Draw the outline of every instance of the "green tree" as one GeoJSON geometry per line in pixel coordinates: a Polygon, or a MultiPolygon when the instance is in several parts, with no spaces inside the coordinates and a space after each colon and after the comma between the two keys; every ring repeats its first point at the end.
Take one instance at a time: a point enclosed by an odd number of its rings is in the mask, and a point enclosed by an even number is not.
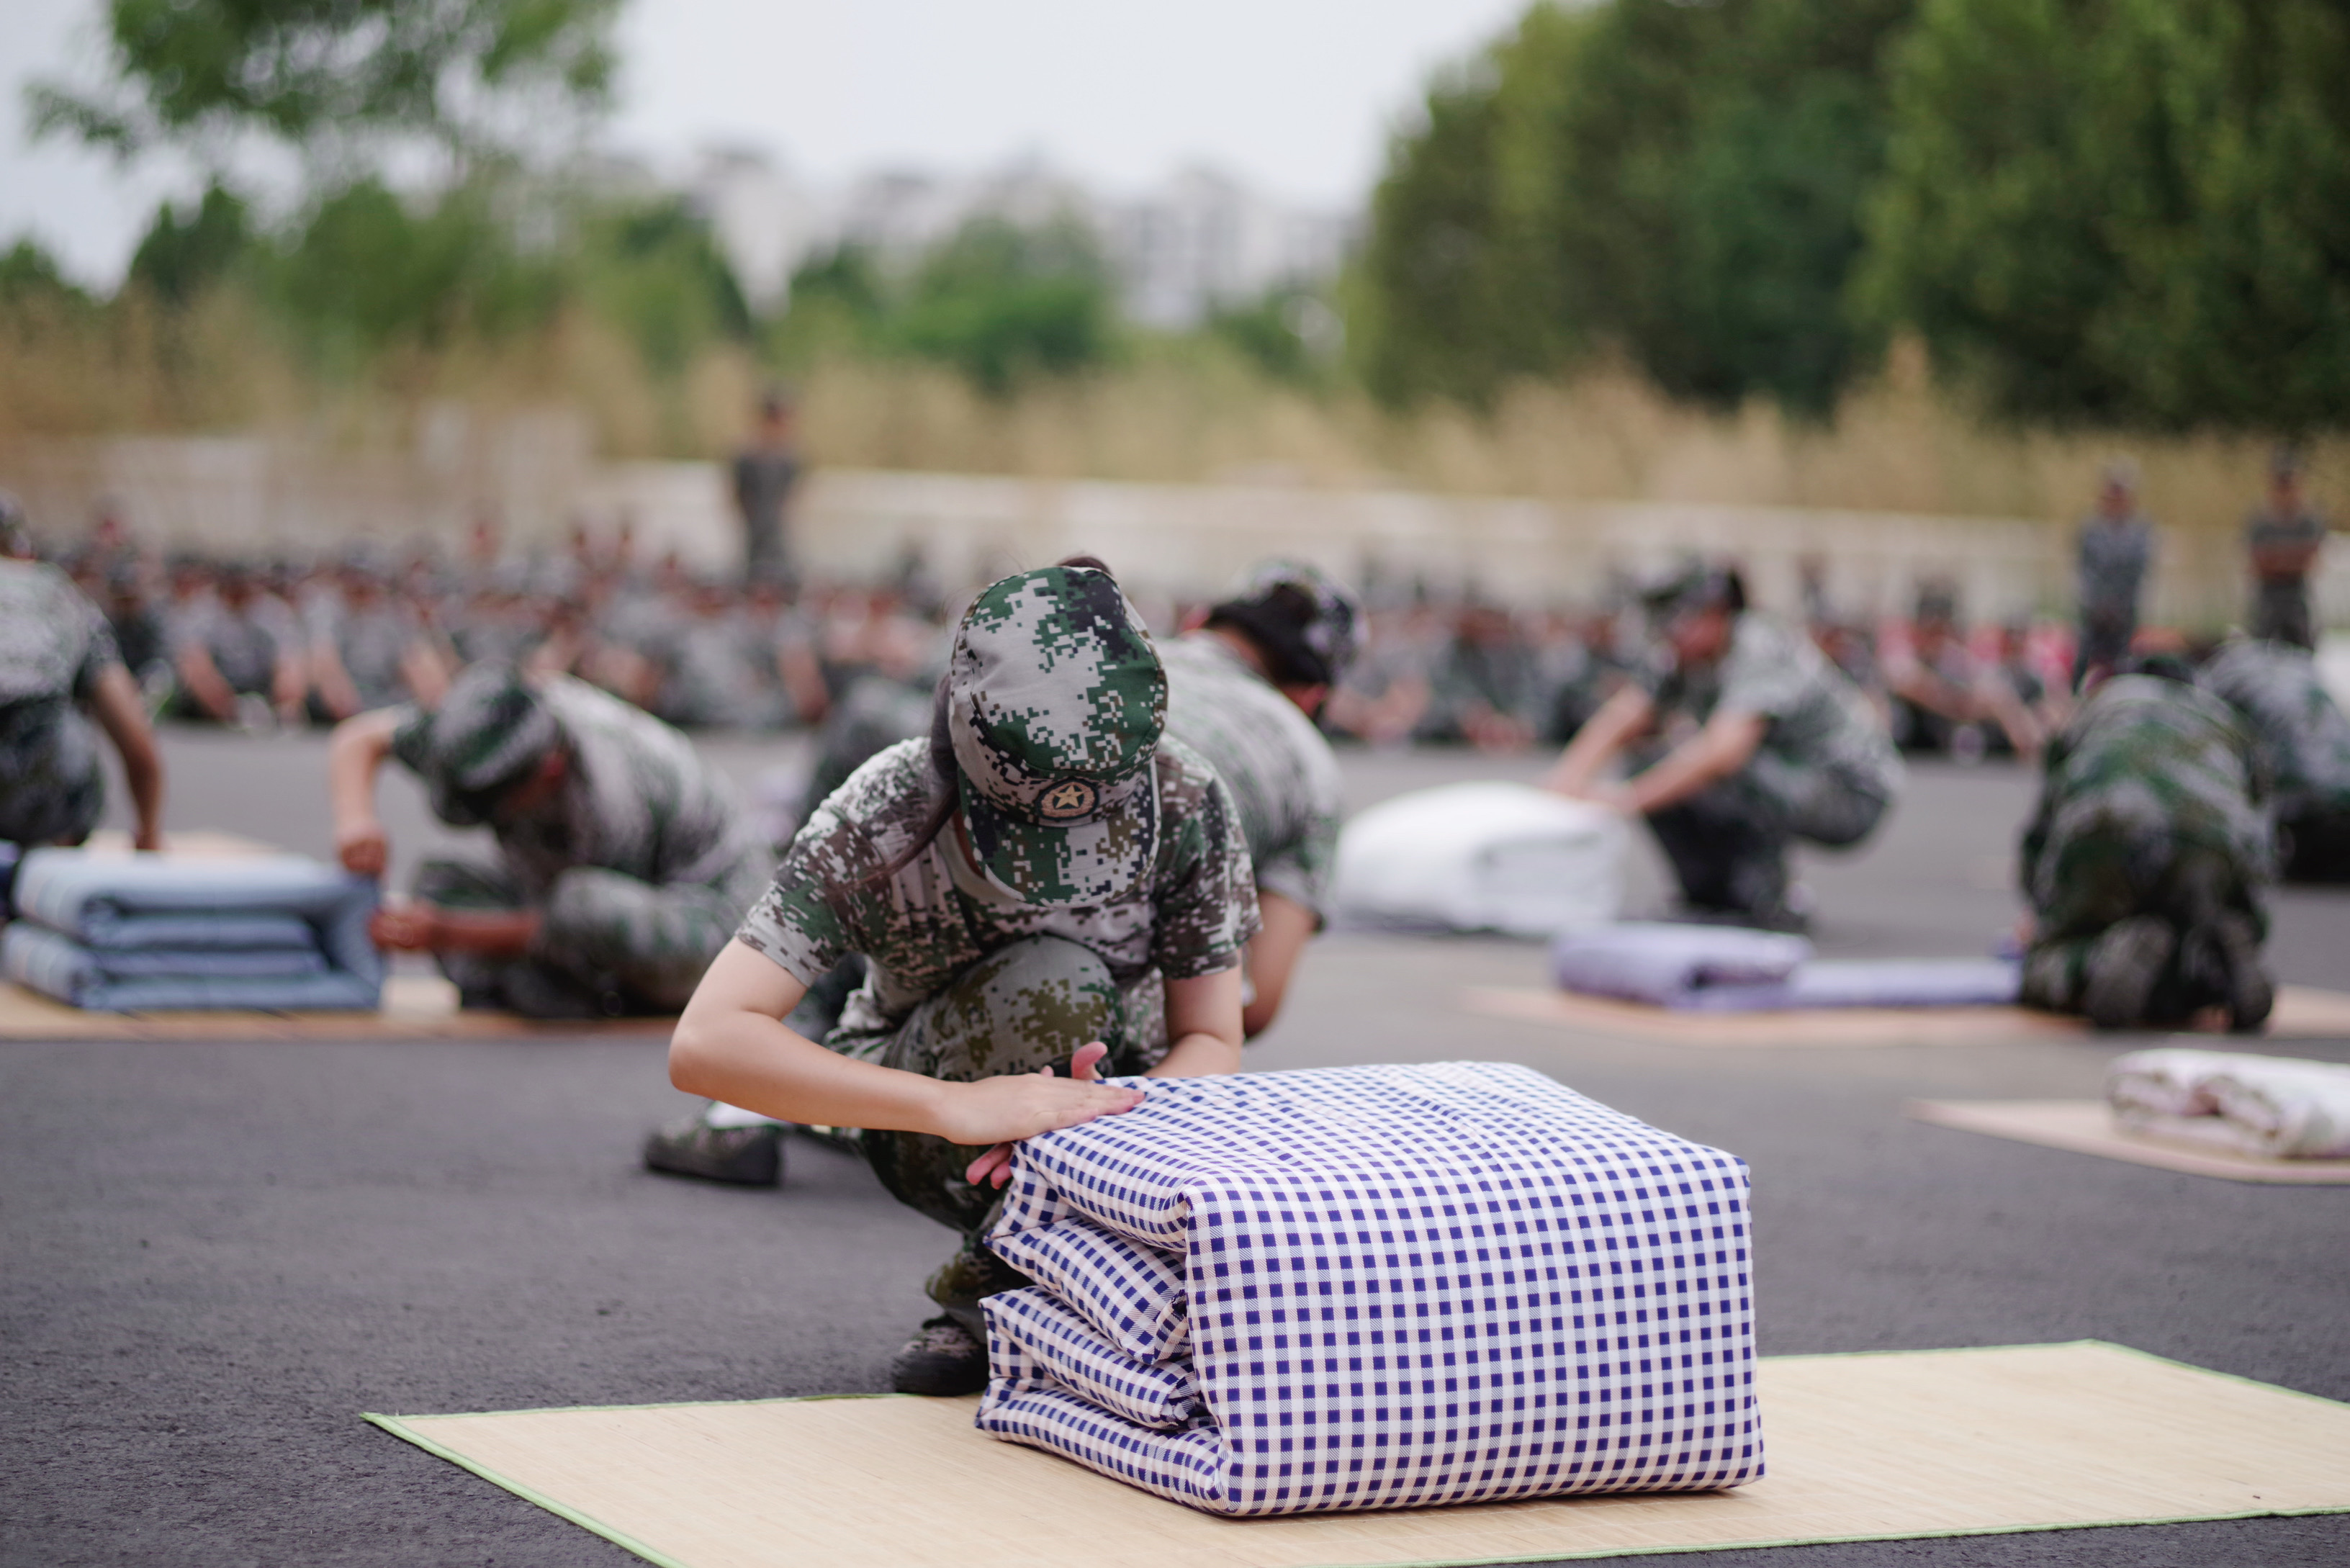
{"type": "Polygon", "coordinates": [[[67,278],[52,255],[40,243],[27,236],[19,238],[8,250],[0,253],[0,307],[76,313],[89,311],[96,306],[88,295],[67,278]]]}
{"type": "Polygon", "coordinates": [[[706,223],[679,198],[593,213],[583,223],[577,250],[583,289],[591,309],[629,334],[648,369],[663,377],[678,374],[702,350],[715,341],[748,342],[753,326],[750,309],[706,223]]]}
{"type": "Polygon", "coordinates": [[[107,0],[104,26],[110,79],[94,89],[42,81],[27,91],[36,130],[62,131],[129,156],[159,145],[215,144],[254,131],[302,150],[387,137],[421,136],[469,151],[515,140],[550,109],[595,112],[608,101],[614,65],[608,36],[620,0],[107,0]]]}
{"type": "Polygon", "coordinates": [[[1761,392],[1804,413],[1824,414],[1873,346],[1844,303],[1861,243],[1859,207],[1881,161],[1885,109],[1877,60],[1908,18],[1914,0],[1722,0],[1711,5],[1614,0],[1573,11],[1538,5],[1477,70],[1439,83],[1423,130],[1398,142],[1378,194],[1355,296],[1367,379],[1390,401],[1431,393],[1482,402],[1513,377],[1557,373],[1598,349],[1618,350],[1674,395],[1726,407],[1761,392]]]}
{"type": "Polygon", "coordinates": [[[298,338],[318,357],[348,365],[398,344],[437,348],[461,337],[496,337],[549,319],[565,296],[565,280],[554,258],[520,255],[489,189],[468,185],[412,207],[379,181],[357,182],[320,201],[282,249],[264,279],[267,298],[296,327],[298,338]]]}
{"type": "Polygon", "coordinates": [[[1026,228],[993,216],[972,220],[925,258],[885,327],[885,340],[909,353],[952,365],[983,393],[1002,397],[1037,375],[1067,375],[1101,364],[1113,350],[1115,309],[1110,275],[1090,235],[1074,222],[1063,221],[1026,228]]]}
{"type": "Polygon", "coordinates": [[[1868,213],[1870,245],[1858,296],[1881,322],[1919,329],[1941,370],[2011,417],[2178,428],[2300,430],[2350,421],[2350,12],[2326,0],[1927,0],[1915,33],[1896,57],[1890,167],[1868,213]]]}
{"type": "Polygon", "coordinates": [[[244,256],[252,239],[245,203],[215,181],[183,220],[175,202],[161,204],[129,265],[129,277],[168,306],[183,306],[227,275],[244,256]]]}

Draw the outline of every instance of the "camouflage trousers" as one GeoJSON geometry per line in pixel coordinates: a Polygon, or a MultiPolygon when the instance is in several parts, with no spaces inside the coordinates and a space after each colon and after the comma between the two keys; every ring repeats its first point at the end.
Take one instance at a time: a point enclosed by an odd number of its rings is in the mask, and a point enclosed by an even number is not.
{"type": "Polygon", "coordinates": [[[1674,805],[1648,813],[1647,820],[1673,870],[1684,901],[1693,908],[1768,918],[1785,910],[1790,879],[1788,851],[1797,838],[1836,848],[1856,844],[1876,829],[1891,803],[1884,790],[1829,768],[1797,769],[1762,754],[1742,770],[1674,805]]]}
{"type": "MultiPolygon", "coordinates": [[[[2230,912],[2248,916],[2262,939],[2267,929],[2256,871],[2224,848],[2152,827],[2140,834],[2109,831],[2079,835],[2045,851],[2054,861],[2041,884],[2054,889],[2053,898],[2034,913],[2034,939],[2025,952],[2022,994],[2026,1003],[2060,1012],[2080,1011],[2089,951],[2106,929],[2137,915],[2159,915],[2182,935],[2230,912]]],[[[2182,1014],[2191,1009],[2183,1003],[2171,1011],[2182,1014]]]]}
{"type": "MultiPolygon", "coordinates": [[[[936,994],[920,1003],[878,1052],[856,1052],[889,1066],[950,1082],[967,1082],[1006,1074],[1033,1073],[1048,1064],[1065,1075],[1077,1048],[1098,1040],[1111,1047],[1101,1070],[1107,1075],[1138,1074],[1145,1068],[1139,1022],[1104,961],[1088,949],[1062,938],[1035,937],[1010,943],[969,966],[936,994]]],[[[996,1191],[967,1183],[963,1172],[984,1148],[955,1145],[931,1134],[868,1130],[861,1136],[862,1147],[884,1187],[902,1203],[963,1234],[962,1247],[927,1282],[931,1297],[972,1332],[984,1335],[977,1304],[981,1298],[1029,1282],[993,1255],[980,1241],[1000,1205],[996,1191]]]]}
{"type": "MultiPolygon", "coordinates": [[[[657,886],[614,872],[583,867],[562,873],[550,898],[538,906],[542,925],[529,952],[512,959],[453,952],[435,955],[442,973],[458,986],[465,1006],[504,1007],[527,1016],[563,1019],[673,1012],[681,1008],[759,892],[765,876],[754,857],[721,883],[657,886]]],[[[519,878],[502,863],[435,859],[420,865],[412,892],[423,902],[461,909],[513,910],[533,907],[519,878]]]]}
{"type": "Polygon", "coordinates": [[[98,825],[104,805],[105,784],[94,729],[71,702],[61,698],[0,704],[0,840],[26,845],[78,844],[98,825]]]}
{"type": "Polygon", "coordinates": [[[2255,588],[2248,634],[2254,639],[2284,643],[2305,649],[2315,649],[2315,632],[2309,589],[2304,578],[2259,582],[2255,588]]]}

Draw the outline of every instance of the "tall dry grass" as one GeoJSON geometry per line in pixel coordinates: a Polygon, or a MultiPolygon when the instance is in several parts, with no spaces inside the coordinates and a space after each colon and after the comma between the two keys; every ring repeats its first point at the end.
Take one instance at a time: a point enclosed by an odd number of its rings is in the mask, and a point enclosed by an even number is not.
{"type": "MultiPolygon", "coordinates": [[[[1978,419],[1933,383],[1920,350],[1901,347],[1826,428],[1791,421],[1765,403],[1721,416],[1671,404],[1627,370],[1596,370],[1569,384],[1521,386],[1486,416],[1448,407],[1390,414],[1353,391],[1310,391],[1272,381],[1217,351],[1141,352],[1118,368],[992,400],[945,369],[902,361],[833,358],[798,376],[803,440],[816,462],[847,467],[1180,482],[1245,478],[1338,487],[1387,486],[1566,500],[1655,500],[2064,520],[2085,508],[2103,463],[2125,453],[2140,461],[2148,506],[2164,524],[2193,533],[2231,531],[2259,492],[2268,443],[2253,438],[2150,438],[2004,429],[1978,419]]],[[[416,452],[431,410],[461,405],[480,421],[563,407],[584,418],[598,454],[609,458],[712,458],[736,442],[764,373],[744,350],[712,349],[675,378],[651,377],[629,343],[594,319],[573,313],[527,338],[391,354],[361,379],[327,377],[236,296],[223,293],[175,316],[133,297],[99,311],[15,311],[0,320],[0,451],[122,432],[260,431],[376,456],[416,452]]],[[[2350,441],[2334,437],[2313,450],[2317,487],[2350,478],[2350,441]]]]}

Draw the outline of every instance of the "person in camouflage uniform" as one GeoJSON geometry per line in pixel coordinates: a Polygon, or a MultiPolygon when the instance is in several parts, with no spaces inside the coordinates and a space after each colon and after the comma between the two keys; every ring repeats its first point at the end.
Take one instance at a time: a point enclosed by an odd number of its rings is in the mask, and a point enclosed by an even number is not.
{"type": "Polygon", "coordinates": [[[1201,756],[1164,733],[1167,676],[1139,618],[1107,572],[1061,566],[1012,576],[982,591],[958,628],[931,736],[890,746],[860,768],[801,828],[772,885],[703,981],[671,1041],[674,1084],[779,1121],[864,1128],[859,1146],[889,1191],[962,1234],[962,1247],[929,1283],[944,1314],[927,1322],[892,1367],[901,1392],[970,1393],[986,1377],[980,1298],[1026,1282],[980,1244],[1015,1139],[1139,1104],[1140,1091],[1093,1082],[1099,1063],[1118,1073],[1193,1076],[1235,1070],[1242,1044],[1241,951],[1259,926],[1240,814],[1201,756]],[[852,951],[865,954],[869,971],[822,1045],[783,1023],[813,984],[852,951]]]}
{"type": "Polygon", "coordinates": [[[2350,881],[2350,722],[2326,689],[2309,651],[2286,643],[2239,639],[2223,645],[2199,670],[2198,682],[2230,703],[2249,729],[2261,763],[2272,785],[2280,869],[2286,880],[2350,881]]]}
{"type": "Polygon", "coordinates": [[[2027,1004],[2085,1015],[2100,1028],[2176,1027],[2205,1006],[2223,1006],[2234,1030],[2255,1031],[2266,1018],[2273,994],[2259,956],[2267,926],[2260,892],[2271,871],[2271,831],[2262,774],[2248,732],[2226,701],[2195,685],[2183,661],[2157,658],[2097,685],[2045,754],[2042,795],[2022,843],[2021,880],[2033,914],[2021,992],[2027,1004]]]}
{"type": "Polygon", "coordinates": [[[1806,919],[1791,889],[1787,853],[1796,838],[1831,847],[1854,846],[1872,834],[1899,793],[1904,774],[1897,753],[1864,695],[1828,663],[1809,639],[1746,607],[1743,583],[1735,572],[1691,567],[1646,596],[1650,613],[1663,625],[1665,646],[1648,669],[1607,702],[1570,743],[1546,782],[1554,791],[1643,815],[1672,866],[1688,915],[1703,919],[1795,929],[1806,919]],[[1603,770],[1625,753],[1648,764],[1624,784],[1602,783],[1603,770]]]}
{"type": "MultiPolygon", "coordinates": [[[[1341,812],[1341,783],[1335,757],[1312,721],[1353,656],[1360,613],[1350,595],[1311,566],[1277,560],[1253,570],[1233,596],[1205,611],[1201,626],[1160,650],[1168,684],[1167,732],[1206,758],[1232,794],[1249,851],[1262,927],[1247,947],[1243,1033],[1251,1039],[1273,1025],[1305,942],[1326,923],[1329,888],[1341,812]]],[[[739,1107],[715,1104],[649,1136],[644,1162],[654,1170],[743,1185],[775,1185],[782,1178],[781,1125],[739,1107]]],[[[827,726],[804,821],[874,753],[928,729],[935,697],[870,672],[858,679],[827,726]]],[[[852,954],[814,985],[787,1023],[812,1040],[824,1041],[865,973],[863,958],[852,954]]],[[[1060,563],[1104,570],[1091,556],[1060,563]]]]}
{"type": "Polygon", "coordinates": [[[2155,556],[2154,525],[2137,508],[2137,472],[2131,463],[2118,462],[2108,465],[2102,482],[2096,511],[2081,524],[2076,537],[2079,634],[2074,667],[2074,687],[2079,691],[2115,669],[2128,654],[2137,629],[2142,589],[2155,556]]]}
{"type": "Polygon", "coordinates": [[[413,904],[379,913],[375,939],[388,948],[431,951],[468,1006],[502,1006],[536,1017],[573,1018],[676,1011],[756,896],[770,860],[734,791],[674,729],[569,676],[527,682],[512,665],[477,664],[461,672],[436,709],[408,705],[366,713],[338,726],[328,750],[338,857],[354,873],[381,875],[390,846],[374,811],[374,781],[385,757],[395,758],[426,784],[435,815],[452,826],[488,825],[498,845],[495,861],[428,860],[416,872],[413,904]]]}
{"type": "Polygon", "coordinates": [[[2317,565],[2328,531],[2327,520],[2308,504],[2302,493],[2302,467],[2298,452],[2282,447],[2271,458],[2267,503],[2248,519],[2244,535],[2256,587],[2249,630],[2254,639],[2286,643],[2308,650],[2315,647],[2315,631],[2308,580],[2317,565]]]}
{"type": "Polygon", "coordinates": [[[26,846],[81,843],[97,826],[104,806],[105,780],[89,718],[105,732],[120,757],[136,811],[134,842],[140,849],[159,849],[165,777],[138,687],[120,659],[104,617],[57,567],[31,559],[32,544],[23,512],[12,497],[0,493],[0,842],[26,846]]]}

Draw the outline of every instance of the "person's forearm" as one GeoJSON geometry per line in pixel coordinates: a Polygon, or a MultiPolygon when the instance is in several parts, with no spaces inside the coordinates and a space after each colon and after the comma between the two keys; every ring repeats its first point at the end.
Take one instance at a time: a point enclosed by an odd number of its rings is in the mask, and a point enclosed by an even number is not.
{"type": "Polygon", "coordinates": [[[1759,725],[1734,717],[1728,722],[1717,719],[1627,784],[1624,805],[1633,813],[1644,815],[1676,805],[1739,771],[1753,754],[1759,739],[1759,725]]]}
{"type": "Polygon", "coordinates": [[[924,1076],[840,1055],[809,1041],[778,1021],[735,1011],[715,1018],[681,1020],[671,1049],[671,1081],[677,1088],[787,1121],[821,1126],[947,1135],[941,1101],[950,1085],[924,1076]]]}
{"type": "Polygon", "coordinates": [[[338,830],[376,819],[375,791],[377,774],[390,749],[391,726],[388,713],[361,714],[338,726],[329,739],[327,756],[328,795],[331,814],[338,830]]]}
{"type": "Polygon", "coordinates": [[[1223,1075],[1240,1071],[1243,1050],[1238,1044],[1205,1032],[1188,1034],[1176,1041],[1164,1058],[1146,1072],[1146,1076],[1170,1078],[1223,1075]]]}
{"type": "Polygon", "coordinates": [[[304,662],[290,656],[279,660],[273,677],[273,705],[282,720],[295,722],[302,715],[307,690],[304,662]]]}
{"type": "Polygon", "coordinates": [[[147,848],[159,847],[165,786],[163,766],[137,684],[128,670],[117,664],[103,671],[92,698],[95,715],[120,756],[137,818],[136,845],[147,848]]]}
{"type": "Polygon", "coordinates": [[[236,716],[235,694],[209,657],[197,649],[182,652],[176,660],[182,685],[207,714],[220,722],[233,722],[236,716]]]}
{"type": "Polygon", "coordinates": [[[1260,888],[1259,901],[1263,928],[1248,945],[1247,974],[1251,995],[1243,1011],[1243,1037],[1252,1039],[1271,1026],[1279,1014],[1288,984],[1303,950],[1316,929],[1316,917],[1310,909],[1283,895],[1260,888]]]}
{"type": "Polygon", "coordinates": [[[1588,790],[1626,743],[1647,726],[1654,711],[1647,693],[1629,685],[1607,700],[1569,742],[1544,785],[1556,794],[1574,794],[1588,790]]]}

